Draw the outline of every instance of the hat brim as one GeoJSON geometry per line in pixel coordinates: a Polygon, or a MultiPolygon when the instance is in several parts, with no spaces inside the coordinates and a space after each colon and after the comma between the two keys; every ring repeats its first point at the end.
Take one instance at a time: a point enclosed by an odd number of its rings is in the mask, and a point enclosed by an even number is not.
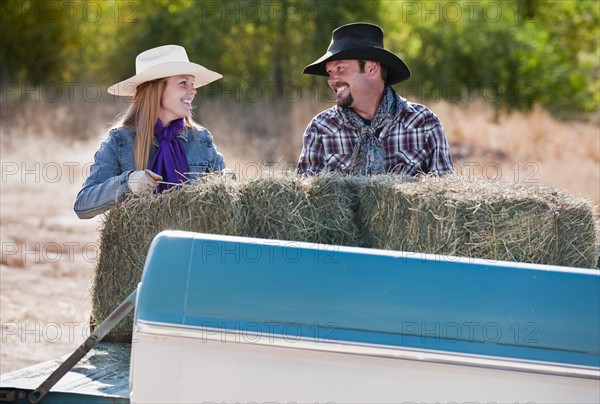
{"type": "Polygon", "coordinates": [[[410,70],[406,64],[398,57],[392,53],[384,49],[376,47],[357,47],[345,49],[334,53],[329,51],[319,59],[305,67],[302,73],[306,74],[328,76],[325,65],[328,61],[343,60],[370,60],[380,62],[388,67],[388,72],[386,82],[389,85],[393,85],[408,79],[411,74],[410,70]]]}
{"type": "Polygon", "coordinates": [[[137,86],[145,82],[161,78],[179,75],[189,75],[194,76],[194,87],[198,88],[224,77],[222,75],[195,63],[187,62],[170,62],[157,65],[140,73],[118,83],[114,84],[107,89],[108,93],[119,96],[134,96],[137,86]]]}

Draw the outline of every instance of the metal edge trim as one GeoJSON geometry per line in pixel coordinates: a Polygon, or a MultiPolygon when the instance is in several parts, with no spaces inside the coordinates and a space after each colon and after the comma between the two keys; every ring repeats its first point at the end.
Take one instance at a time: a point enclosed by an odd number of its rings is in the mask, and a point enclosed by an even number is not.
{"type": "Polygon", "coordinates": [[[243,333],[232,330],[220,328],[192,326],[185,326],[147,321],[137,321],[136,326],[136,334],[165,337],[177,337],[191,339],[199,339],[205,342],[235,343],[324,352],[413,361],[452,365],[467,366],[510,371],[516,371],[558,376],[600,380],[600,368],[557,363],[533,361],[469,354],[465,354],[405,347],[401,348],[381,345],[352,342],[339,343],[334,341],[322,340],[318,341],[304,337],[298,337],[292,341],[279,334],[269,334],[268,338],[261,334],[243,331],[244,338],[238,338],[243,333]],[[255,336],[257,340],[244,341],[249,336],[255,336]]]}

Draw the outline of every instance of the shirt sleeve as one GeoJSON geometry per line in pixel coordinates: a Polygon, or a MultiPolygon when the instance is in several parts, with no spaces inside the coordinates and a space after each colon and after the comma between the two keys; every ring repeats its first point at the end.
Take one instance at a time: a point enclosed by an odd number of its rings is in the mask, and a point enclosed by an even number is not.
{"type": "Polygon", "coordinates": [[[297,165],[296,173],[301,174],[317,174],[322,171],[325,166],[325,158],[322,137],[319,131],[317,122],[314,118],[306,129],[303,136],[303,147],[297,165]]]}
{"type": "Polygon", "coordinates": [[[451,174],[454,172],[453,163],[444,129],[438,118],[432,112],[431,114],[435,119],[435,123],[429,131],[428,137],[428,141],[431,152],[431,157],[429,161],[429,165],[427,169],[428,173],[436,174],[440,176],[447,174],[451,174]]]}

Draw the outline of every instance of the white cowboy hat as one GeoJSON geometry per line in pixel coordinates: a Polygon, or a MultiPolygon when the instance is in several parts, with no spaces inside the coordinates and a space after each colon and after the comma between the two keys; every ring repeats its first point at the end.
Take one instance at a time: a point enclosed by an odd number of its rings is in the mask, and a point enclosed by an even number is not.
{"type": "Polygon", "coordinates": [[[177,45],[166,45],[147,50],[139,54],[136,58],[136,75],[118,83],[114,84],[107,89],[108,93],[119,96],[131,96],[135,94],[137,86],[145,82],[157,79],[177,75],[190,75],[194,76],[194,86],[197,88],[222,78],[222,75],[195,63],[191,63],[184,48],[177,45]]]}

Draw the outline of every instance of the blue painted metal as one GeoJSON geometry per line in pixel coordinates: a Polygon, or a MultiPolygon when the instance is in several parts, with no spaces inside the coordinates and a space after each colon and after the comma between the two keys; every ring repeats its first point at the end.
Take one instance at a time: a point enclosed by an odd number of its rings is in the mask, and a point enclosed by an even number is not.
{"type": "Polygon", "coordinates": [[[600,272],[595,270],[482,260],[357,248],[179,232],[163,232],[155,238],[149,252],[138,297],[135,320],[237,331],[254,339],[257,334],[282,336],[289,339],[306,338],[324,341],[346,341],[494,356],[600,367],[600,272]]]}
{"type": "MultiPolygon", "coordinates": [[[[103,404],[121,404],[129,403],[129,365],[131,348],[130,344],[108,343],[101,342],[84,358],[60,380],[43,399],[43,404],[82,404],[86,403],[103,404]]],[[[16,398],[20,392],[22,398],[13,402],[20,403],[27,403],[27,395],[36,389],[68,356],[41,363],[0,376],[0,384],[3,395],[14,392],[16,398]]]]}
{"type": "MultiPolygon", "coordinates": [[[[77,393],[61,392],[52,392],[45,396],[42,402],[44,404],[126,404],[130,403],[129,398],[115,398],[105,397],[96,393],[81,394],[77,393]]],[[[9,402],[16,404],[29,404],[29,400],[21,399],[22,400],[11,401],[9,402]]]]}

